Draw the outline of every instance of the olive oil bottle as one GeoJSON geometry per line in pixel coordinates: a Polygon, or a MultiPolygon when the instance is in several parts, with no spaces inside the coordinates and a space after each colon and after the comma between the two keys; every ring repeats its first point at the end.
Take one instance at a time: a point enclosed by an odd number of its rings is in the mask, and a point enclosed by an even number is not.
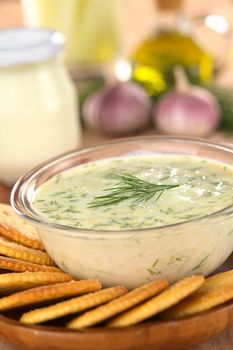
{"type": "Polygon", "coordinates": [[[213,58],[192,38],[192,22],[185,18],[182,12],[182,0],[157,0],[158,11],[157,20],[157,25],[154,33],[141,44],[132,55],[132,59],[134,68],[133,72],[133,76],[135,80],[144,86],[148,94],[155,97],[160,95],[170,89],[174,84],[173,70],[175,65],[180,65],[184,68],[189,79],[192,83],[196,84],[210,81],[213,73],[213,58]]]}

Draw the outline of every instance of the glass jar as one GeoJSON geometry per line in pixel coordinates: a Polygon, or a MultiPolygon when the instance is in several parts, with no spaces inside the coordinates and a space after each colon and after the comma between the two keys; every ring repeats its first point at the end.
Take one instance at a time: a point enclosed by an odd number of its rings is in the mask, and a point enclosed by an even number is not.
{"type": "Polygon", "coordinates": [[[0,180],[8,184],[12,184],[25,172],[44,161],[59,154],[80,146],[80,126],[77,111],[77,98],[67,70],[61,58],[65,40],[63,34],[44,28],[13,28],[0,31],[0,180]]]}

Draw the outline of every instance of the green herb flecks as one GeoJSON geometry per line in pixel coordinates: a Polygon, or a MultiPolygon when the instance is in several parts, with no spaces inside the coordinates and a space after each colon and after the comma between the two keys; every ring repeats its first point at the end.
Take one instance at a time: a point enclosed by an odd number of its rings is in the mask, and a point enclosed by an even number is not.
{"type": "Polygon", "coordinates": [[[179,186],[178,184],[174,185],[158,184],[148,182],[130,174],[125,173],[116,176],[115,178],[118,179],[118,183],[113,187],[103,190],[109,192],[108,194],[100,196],[96,196],[88,205],[89,208],[95,208],[100,207],[117,204],[121,202],[129,199],[133,201],[133,203],[145,202],[147,201],[156,195],[155,201],[157,201],[166,190],[172,189],[179,186]]]}
{"type": "Polygon", "coordinates": [[[208,260],[209,255],[206,255],[200,262],[200,263],[193,268],[192,271],[194,271],[202,267],[207,263],[207,258],[208,260]]]}

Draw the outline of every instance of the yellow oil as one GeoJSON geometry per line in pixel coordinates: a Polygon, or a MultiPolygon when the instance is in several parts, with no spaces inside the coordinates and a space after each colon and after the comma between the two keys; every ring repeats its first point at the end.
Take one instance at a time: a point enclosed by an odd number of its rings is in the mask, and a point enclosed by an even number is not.
{"type": "Polygon", "coordinates": [[[157,35],[146,40],[140,46],[134,53],[132,59],[134,63],[134,70],[133,75],[134,79],[144,86],[148,94],[152,96],[159,95],[166,91],[174,85],[174,79],[173,72],[174,66],[179,65],[183,66],[189,79],[194,83],[207,82],[211,80],[213,73],[213,58],[206,52],[194,41],[192,37],[178,32],[173,31],[171,32],[162,32],[157,35]]]}

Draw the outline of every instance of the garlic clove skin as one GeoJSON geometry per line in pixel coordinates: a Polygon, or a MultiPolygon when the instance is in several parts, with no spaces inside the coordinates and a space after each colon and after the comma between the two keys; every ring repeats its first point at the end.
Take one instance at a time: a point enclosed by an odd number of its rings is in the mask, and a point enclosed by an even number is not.
{"type": "Polygon", "coordinates": [[[142,88],[137,84],[130,82],[118,82],[111,87],[106,87],[94,94],[88,97],[84,104],[83,111],[85,125],[101,132],[114,135],[124,135],[133,133],[144,128],[148,125],[150,119],[151,101],[142,88]]]}
{"type": "Polygon", "coordinates": [[[217,129],[220,121],[220,108],[218,103],[214,96],[206,89],[199,87],[191,87],[186,91],[174,91],[164,96],[156,105],[152,113],[152,118],[153,122],[159,131],[168,134],[177,134],[197,136],[207,136],[217,129]]]}

